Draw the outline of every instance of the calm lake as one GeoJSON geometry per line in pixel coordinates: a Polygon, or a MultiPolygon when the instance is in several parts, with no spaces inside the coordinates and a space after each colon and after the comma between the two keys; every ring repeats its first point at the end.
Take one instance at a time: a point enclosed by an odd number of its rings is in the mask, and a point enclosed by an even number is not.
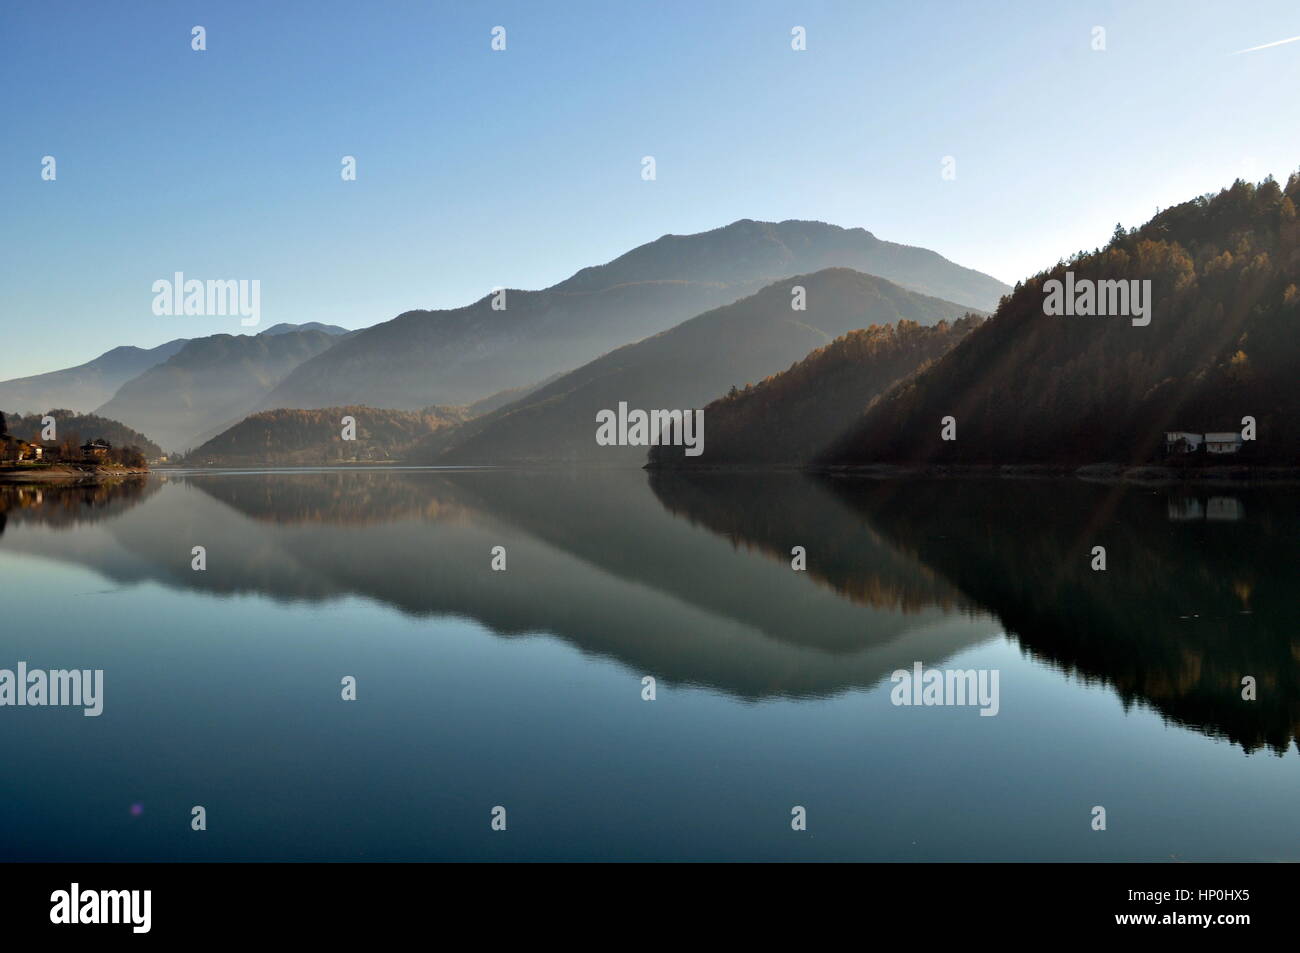
{"type": "Polygon", "coordinates": [[[7,860],[431,860],[435,859],[890,860],[1300,860],[1300,494],[1292,488],[1155,488],[1057,480],[888,481],[784,475],[395,470],[157,473],[135,484],[68,488],[0,487],[0,669],[103,669],[103,714],[86,718],[79,707],[0,707],[0,856],[7,860]],[[927,668],[997,672],[997,715],[970,704],[894,705],[891,672],[927,668]],[[193,806],[205,807],[207,830],[191,830],[193,806]],[[491,829],[495,806],[506,808],[506,831],[491,829]],[[505,547],[506,571],[493,571],[493,547],[505,547]],[[806,549],[806,571],[792,569],[793,548],[806,549]],[[793,808],[806,809],[806,831],[792,829],[793,808]],[[1105,546],[1106,570],[1093,570],[1094,546],[1105,546]],[[206,570],[192,569],[194,546],[205,548],[206,570]],[[344,677],[355,678],[356,700],[342,699],[344,677]],[[1105,830],[1093,830],[1096,806],[1105,807],[1105,830]]]}

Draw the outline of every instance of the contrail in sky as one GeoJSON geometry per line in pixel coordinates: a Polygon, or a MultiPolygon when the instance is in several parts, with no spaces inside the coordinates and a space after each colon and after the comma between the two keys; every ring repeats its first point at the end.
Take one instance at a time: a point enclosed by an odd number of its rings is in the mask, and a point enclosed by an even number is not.
{"type": "Polygon", "coordinates": [[[1237,55],[1265,49],[1294,42],[1300,41],[1300,36],[1293,37],[1234,52],[1232,55],[1237,55]]]}

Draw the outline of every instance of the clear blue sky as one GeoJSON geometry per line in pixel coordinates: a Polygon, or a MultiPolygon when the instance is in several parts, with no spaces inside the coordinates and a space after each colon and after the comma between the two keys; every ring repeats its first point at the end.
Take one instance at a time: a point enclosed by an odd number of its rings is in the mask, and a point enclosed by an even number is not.
{"type": "Polygon", "coordinates": [[[500,285],[538,289],[666,233],[693,233],[743,218],[805,218],[867,228],[882,238],[924,246],[1011,283],[1076,250],[1104,244],[1116,221],[1135,225],[1160,208],[1245,177],[1284,176],[1300,166],[1300,41],[1233,56],[1235,51],[1300,35],[1300,6],[1293,0],[1102,2],[544,2],[15,2],[0,8],[0,380],[80,363],[113,346],[241,330],[235,317],[154,317],[150,285],[178,270],[197,278],[257,278],[262,283],[262,324],[318,320],[360,328],[412,308],[460,306],[500,285]],[[499,23],[508,30],[506,52],[490,51],[490,29],[499,23]],[[358,181],[340,181],[341,156],[357,156],[358,181]],[[790,29],[807,27],[808,51],[790,50],[790,29]],[[643,155],[657,157],[658,181],[641,181],[643,155]],[[207,27],[207,51],[190,50],[190,29],[207,27]],[[41,181],[43,155],[56,156],[58,179],[41,181]],[[1090,49],[1096,25],[1106,28],[1106,52],[1090,49]],[[939,176],[945,155],[956,157],[956,180],[939,176]]]}

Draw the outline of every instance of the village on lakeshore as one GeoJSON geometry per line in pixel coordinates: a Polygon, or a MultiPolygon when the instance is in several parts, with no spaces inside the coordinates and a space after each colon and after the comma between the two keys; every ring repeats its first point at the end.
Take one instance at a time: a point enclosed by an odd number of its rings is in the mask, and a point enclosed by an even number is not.
{"type": "Polygon", "coordinates": [[[82,443],[78,434],[69,435],[61,441],[28,440],[9,432],[4,416],[0,413],[0,465],[6,472],[51,470],[80,471],[107,469],[131,471],[148,469],[145,453],[135,446],[115,447],[106,439],[95,437],[82,443]]]}
{"type": "Polygon", "coordinates": [[[1170,431],[1165,434],[1166,454],[1176,455],[1193,454],[1201,452],[1213,455],[1224,455],[1237,453],[1242,449],[1244,442],[1242,434],[1238,432],[1214,432],[1202,433],[1179,431],[1170,431]]]}

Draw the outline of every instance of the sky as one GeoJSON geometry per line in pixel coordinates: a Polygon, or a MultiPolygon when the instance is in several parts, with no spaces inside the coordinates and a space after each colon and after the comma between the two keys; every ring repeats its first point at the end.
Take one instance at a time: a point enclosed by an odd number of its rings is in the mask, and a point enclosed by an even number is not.
{"type": "Polygon", "coordinates": [[[188,278],[260,280],[262,325],[316,320],[357,329],[411,309],[463,306],[499,286],[540,289],[660,236],[711,230],[739,219],[817,219],[923,247],[1012,284],[1076,251],[1104,245],[1117,222],[1137,226],[1158,210],[1232,183],[1300,170],[1300,38],[1300,5],[1294,0],[1059,2],[669,0],[665,2],[254,2],[6,0],[0,7],[0,380],[76,365],[118,345],[153,346],[174,338],[245,332],[236,316],[154,316],[152,283],[182,271],[188,278]],[[356,157],[356,181],[341,179],[342,157],[356,157]],[[506,50],[491,50],[492,27],[505,26],[506,50]],[[191,49],[193,26],[206,28],[206,50],[191,49]],[[43,156],[56,157],[56,179],[42,179],[43,156]],[[806,29],[806,50],[791,49],[793,27],[806,29]],[[656,179],[642,179],[642,157],[655,157],[656,179]]]}

